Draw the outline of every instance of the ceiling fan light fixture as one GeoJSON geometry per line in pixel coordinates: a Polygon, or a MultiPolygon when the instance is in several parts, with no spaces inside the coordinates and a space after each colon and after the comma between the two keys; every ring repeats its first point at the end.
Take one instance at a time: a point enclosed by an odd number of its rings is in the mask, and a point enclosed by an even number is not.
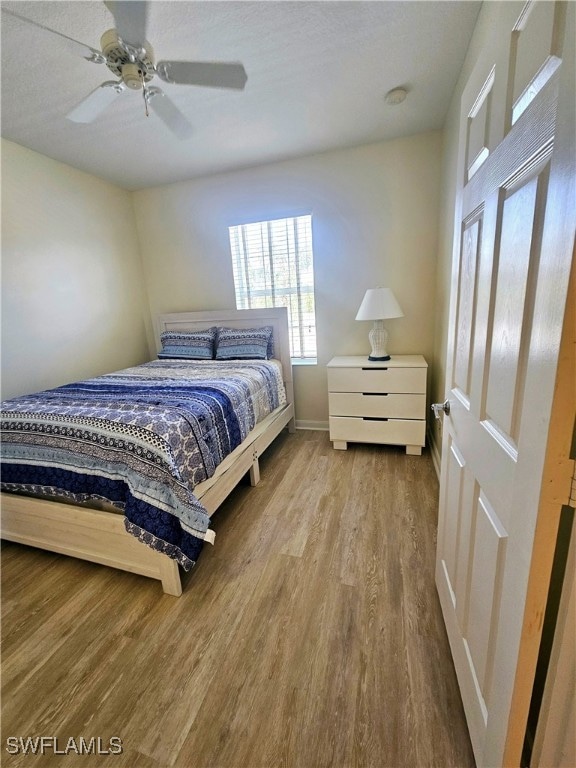
{"type": "Polygon", "coordinates": [[[127,49],[119,37],[115,28],[104,33],[101,38],[102,53],[105,58],[105,64],[115,76],[122,78],[126,76],[134,82],[134,77],[132,69],[126,69],[128,65],[136,66],[140,73],[138,77],[138,84],[131,84],[126,80],[127,86],[138,91],[142,86],[142,79],[147,83],[155,76],[155,67],[154,54],[151,46],[146,40],[140,49],[127,49]]]}
{"type": "Polygon", "coordinates": [[[397,105],[405,101],[408,92],[405,88],[401,87],[390,89],[385,96],[385,102],[390,105],[397,105]]]}
{"type": "Polygon", "coordinates": [[[122,66],[122,79],[128,88],[135,90],[141,90],[143,86],[144,82],[142,70],[137,64],[127,63],[122,66]]]}

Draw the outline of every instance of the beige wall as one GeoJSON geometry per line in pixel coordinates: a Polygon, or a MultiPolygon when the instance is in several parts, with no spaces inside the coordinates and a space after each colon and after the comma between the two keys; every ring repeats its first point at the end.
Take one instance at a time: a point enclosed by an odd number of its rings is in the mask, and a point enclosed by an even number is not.
{"type": "Polygon", "coordinates": [[[235,307],[235,297],[227,228],[232,224],[312,212],[318,345],[318,366],[300,366],[295,369],[296,415],[300,422],[327,422],[326,362],[335,354],[369,354],[368,324],[354,321],[366,288],[383,285],[393,288],[406,317],[388,322],[391,353],[421,353],[430,359],[434,349],[435,290],[441,136],[434,132],[407,138],[321,154],[197,180],[134,192],[135,210],[152,316],[162,312],[235,307]]]}
{"type": "Polygon", "coordinates": [[[145,361],[148,357],[145,329],[149,319],[138,250],[131,194],[108,183],[8,141],[2,140],[2,394],[4,398],[36,391],[145,361]]]}

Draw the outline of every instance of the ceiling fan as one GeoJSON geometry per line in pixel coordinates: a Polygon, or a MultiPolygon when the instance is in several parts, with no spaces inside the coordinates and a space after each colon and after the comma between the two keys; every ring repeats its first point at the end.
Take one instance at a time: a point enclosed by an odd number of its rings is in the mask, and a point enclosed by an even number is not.
{"type": "Polygon", "coordinates": [[[101,37],[101,51],[2,7],[2,11],[38,28],[51,35],[57,35],[70,51],[93,63],[104,64],[119,79],[106,81],[96,88],[65,117],[76,123],[91,123],[127,89],[142,91],[146,114],[149,106],[175,135],[182,139],[188,138],[192,132],[192,127],[185,116],[159,87],[149,84],[155,76],[167,83],[243,90],[248,78],[243,65],[237,62],[155,61],[152,47],[146,39],[147,3],[141,0],[105,0],[105,4],[114,17],[115,28],[107,31],[101,37]]]}

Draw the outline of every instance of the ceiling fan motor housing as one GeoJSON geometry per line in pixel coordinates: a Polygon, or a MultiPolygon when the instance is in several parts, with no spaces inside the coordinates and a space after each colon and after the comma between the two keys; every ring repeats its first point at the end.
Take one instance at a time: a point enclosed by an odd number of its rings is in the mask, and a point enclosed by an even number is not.
{"type": "Polygon", "coordinates": [[[149,82],[155,76],[155,66],[152,46],[145,40],[142,49],[139,49],[136,56],[131,56],[125,48],[120,43],[116,30],[112,29],[104,33],[101,38],[102,53],[106,58],[106,65],[114,75],[122,79],[129,88],[136,90],[141,89],[143,84],[149,82]]]}

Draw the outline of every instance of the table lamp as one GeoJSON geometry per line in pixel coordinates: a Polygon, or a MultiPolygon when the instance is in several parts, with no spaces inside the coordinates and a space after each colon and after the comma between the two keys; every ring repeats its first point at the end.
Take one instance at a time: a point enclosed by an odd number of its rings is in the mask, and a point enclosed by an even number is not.
{"type": "Polygon", "coordinates": [[[368,335],[372,351],[367,360],[372,361],[386,361],[391,359],[387,351],[388,332],[385,330],[383,320],[388,319],[403,317],[404,315],[392,291],[388,288],[379,287],[367,290],[355,319],[361,321],[373,320],[374,324],[368,335]]]}

